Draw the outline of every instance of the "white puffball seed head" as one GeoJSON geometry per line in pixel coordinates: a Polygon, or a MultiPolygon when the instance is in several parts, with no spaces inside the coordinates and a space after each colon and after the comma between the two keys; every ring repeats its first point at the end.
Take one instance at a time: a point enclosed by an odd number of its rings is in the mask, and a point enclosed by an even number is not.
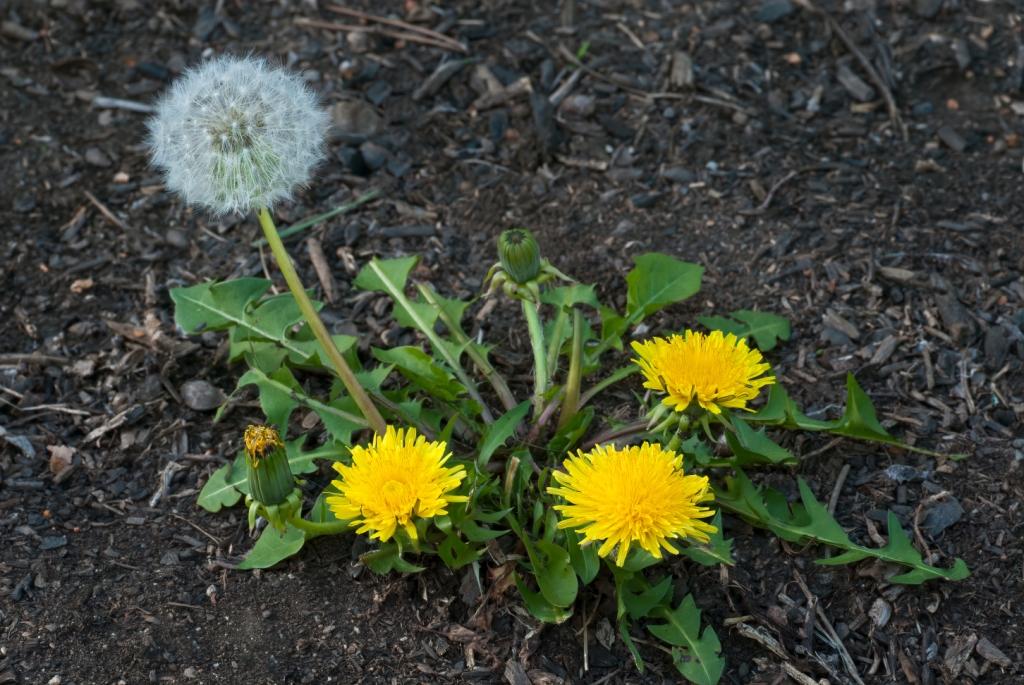
{"type": "Polygon", "coordinates": [[[314,167],[323,159],[325,134],[329,125],[329,115],[319,106],[315,95],[299,77],[260,58],[221,56],[188,71],[158,103],[156,115],[149,122],[152,163],[164,171],[167,188],[180,194],[188,203],[203,206],[218,214],[272,207],[275,202],[289,198],[294,188],[307,182],[314,167]]]}

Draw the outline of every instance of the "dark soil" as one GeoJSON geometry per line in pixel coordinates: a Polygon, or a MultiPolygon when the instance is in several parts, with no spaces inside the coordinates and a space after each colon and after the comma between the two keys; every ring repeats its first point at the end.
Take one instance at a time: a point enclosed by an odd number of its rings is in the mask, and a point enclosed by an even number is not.
{"type": "MultiPolygon", "coordinates": [[[[388,319],[383,303],[351,290],[352,271],[372,255],[422,254],[416,277],[463,297],[478,292],[500,229],[531,226],[553,262],[621,306],[630,256],[658,249],[706,266],[702,295],[650,321],[652,331],[678,329],[702,314],[757,307],[789,316],[795,335],[769,356],[793,396],[811,413],[836,415],[846,371],[854,371],[890,429],[909,443],[970,458],[958,462],[818,436],[788,438],[815,493],[826,502],[845,467],[836,515],[854,538],[867,542],[891,509],[941,566],[964,557],[973,575],[963,583],[892,586],[871,563],[829,569],[812,565],[822,550],[792,548],[727,516],[738,564],[718,570],[673,561],[679,587],[693,591],[723,641],[729,683],[786,683],[783,663],[814,678],[849,683],[834,644],[804,633],[808,611],[803,579],[867,683],[1018,683],[1024,681],[1024,333],[1024,188],[1020,141],[1024,128],[1024,17],[1016,1],[929,0],[822,2],[827,17],[788,0],[579,1],[569,30],[551,2],[354,3],[437,29],[466,43],[469,54],[504,86],[528,76],[534,94],[473,106],[486,82],[473,63],[417,99],[413,95],[447,54],[436,48],[308,26],[297,18],[358,23],[307,3],[49,2],[3,4],[0,143],[6,225],[0,253],[0,683],[291,682],[677,682],[670,659],[651,642],[641,646],[650,668],[640,676],[610,632],[607,587],[588,587],[574,617],[561,627],[540,627],[507,595],[480,607],[459,590],[463,579],[438,566],[412,577],[375,577],[355,563],[363,544],[349,536],[317,541],[280,567],[257,574],[229,570],[252,544],[240,510],[212,515],[194,505],[209,473],[234,455],[244,423],[261,417],[254,395],[241,394],[222,423],[186,405],[182,386],[198,380],[229,394],[240,371],[227,366],[221,335],[187,339],[174,329],[168,288],[262,272],[271,259],[249,245],[259,234],[252,218],[215,221],[182,206],[147,165],[143,113],[112,107],[98,96],[149,104],[177,73],[209,51],[270,55],[304,72],[326,103],[368,103],[382,121],[337,138],[314,186],[278,213],[283,224],[336,206],[373,187],[384,199],[315,228],[291,243],[307,283],[316,284],[306,237],[317,240],[332,267],[336,296],[324,315],[339,330],[357,330],[367,345],[414,339],[388,319]],[[570,58],[586,40],[589,68],[559,108],[546,97],[572,76],[570,58]],[[738,616],[780,641],[786,659],[730,627],[738,616]],[[950,527],[915,525],[953,507],[950,527]],[[877,81],[850,50],[871,63],[877,81]]],[[[499,308],[477,325],[509,350],[498,361],[515,376],[526,378],[529,348],[516,319],[499,308]]],[[[606,410],[628,420],[639,411],[629,385],[611,396],[606,410]]],[[[795,479],[788,473],[761,476],[791,491],[795,479]]]]}

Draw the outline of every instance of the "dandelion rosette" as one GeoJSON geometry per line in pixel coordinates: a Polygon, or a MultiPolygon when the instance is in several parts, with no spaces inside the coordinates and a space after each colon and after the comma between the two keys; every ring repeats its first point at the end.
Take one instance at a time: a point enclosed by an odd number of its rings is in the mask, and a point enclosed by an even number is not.
{"type": "Polygon", "coordinates": [[[705,543],[718,528],[700,519],[712,516],[714,511],[701,503],[714,499],[707,476],[685,475],[682,465],[682,456],[659,445],[646,443],[619,449],[612,445],[598,446],[588,452],[580,452],[564,461],[565,472],[557,471],[552,474],[560,487],[550,486],[548,492],[563,498],[567,503],[553,507],[563,515],[558,528],[574,528],[584,536],[583,544],[601,542],[597,554],[606,558],[617,548],[615,563],[620,567],[625,563],[632,545],[636,544],[656,558],[662,558],[662,550],[677,555],[678,550],[671,540],[689,538],[705,543]]]}
{"type": "Polygon", "coordinates": [[[749,348],[745,340],[716,330],[708,334],[687,330],[682,336],[674,335],[667,339],[658,337],[646,341],[631,343],[639,357],[633,360],[640,368],[645,378],[644,387],[665,394],[662,403],[682,413],[695,400],[704,409],[716,415],[724,408],[747,409],[746,404],[757,396],[761,387],[775,383],[774,375],[761,376],[771,369],[758,350],[749,348]]]}
{"type": "Polygon", "coordinates": [[[384,542],[390,539],[400,525],[412,540],[418,538],[414,521],[446,514],[448,503],[468,501],[468,497],[451,494],[466,476],[464,466],[446,467],[449,456],[445,441],[429,442],[412,428],[400,429],[388,425],[385,435],[377,435],[368,447],[356,446],[351,449],[352,465],[335,463],[334,467],[341,477],[331,482],[340,494],[326,497],[327,505],[339,519],[352,519],[352,526],[358,526],[357,533],[370,533],[370,537],[384,542]]]}
{"type": "Polygon", "coordinates": [[[260,58],[224,56],[215,58],[187,72],[158,103],[156,115],[149,122],[152,163],[164,171],[168,188],[180,194],[188,203],[201,205],[218,214],[263,208],[290,197],[295,187],[307,183],[313,168],[323,158],[324,139],[330,119],[325,111],[318,106],[316,96],[299,77],[260,58]]]}

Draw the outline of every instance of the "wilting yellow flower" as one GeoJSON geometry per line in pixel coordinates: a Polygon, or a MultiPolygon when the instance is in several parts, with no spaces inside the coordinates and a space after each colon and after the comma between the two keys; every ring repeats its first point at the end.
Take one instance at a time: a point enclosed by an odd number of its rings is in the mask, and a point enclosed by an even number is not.
{"type": "Polygon", "coordinates": [[[244,432],[243,439],[246,454],[252,467],[257,468],[261,460],[265,459],[269,454],[276,450],[284,447],[278,432],[273,426],[265,425],[249,425],[244,432]]]}
{"type": "Polygon", "coordinates": [[[466,475],[464,466],[444,467],[450,456],[445,442],[429,442],[412,428],[400,429],[388,425],[385,435],[376,435],[369,446],[351,448],[352,466],[336,463],[334,467],[341,477],[331,483],[341,493],[325,498],[329,507],[339,519],[352,519],[352,526],[358,526],[357,533],[371,532],[371,537],[387,542],[400,524],[412,540],[417,538],[414,518],[428,518],[446,513],[448,502],[466,502],[468,497],[448,494],[459,486],[466,475]]]}
{"type": "Polygon", "coordinates": [[[636,543],[657,559],[662,557],[661,548],[673,554],[679,552],[669,541],[688,537],[705,543],[718,528],[699,519],[711,517],[714,512],[700,503],[714,499],[707,477],[683,474],[682,456],[659,445],[646,443],[619,449],[612,445],[600,445],[585,453],[581,451],[564,462],[565,472],[557,471],[552,474],[561,487],[549,487],[548,492],[562,497],[567,503],[553,507],[564,515],[558,528],[574,528],[584,536],[583,544],[601,541],[598,555],[606,557],[618,546],[615,562],[619,567],[625,563],[631,544],[636,543]]]}
{"type": "Polygon", "coordinates": [[[656,338],[631,344],[640,357],[633,360],[640,368],[646,379],[644,387],[666,394],[661,403],[680,411],[685,410],[694,399],[706,410],[718,415],[722,408],[747,409],[746,403],[755,398],[763,386],[772,384],[776,381],[773,375],[760,376],[770,369],[759,351],[750,349],[744,339],[716,330],[707,335],[687,329],[683,336],[674,335],[669,338],[656,338]]]}

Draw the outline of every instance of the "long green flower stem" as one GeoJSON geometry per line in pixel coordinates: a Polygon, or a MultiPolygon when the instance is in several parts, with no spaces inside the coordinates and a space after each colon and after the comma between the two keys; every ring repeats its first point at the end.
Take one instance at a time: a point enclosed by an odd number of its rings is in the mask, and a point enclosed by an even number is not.
{"type": "Polygon", "coordinates": [[[424,299],[437,310],[439,317],[457,343],[464,348],[467,354],[494,389],[506,411],[510,410],[516,407],[518,403],[515,398],[502,375],[496,371],[483,354],[471,344],[471,340],[462,329],[460,323],[454,320],[438,301],[432,287],[420,283],[416,285],[424,299]]]}
{"type": "Polygon", "coordinates": [[[386,424],[382,416],[354,375],[335,344],[309,298],[282,242],[269,211],[265,208],[261,208],[258,215],[260,224],[268,244],[278,264],[280,270],[305,320],[311,329],[336,373],[375,433],[383,435],[386,431],[386,424]]]}
{"type": "Polygon", "coordinates": [[[582,374],[583,317],[581,311],[577,308],[573,308],[573,321],[572,346],[569,370],[566,381],[564,398],[558,424],[559,429],[563,428],[577,413],[580,400],[580,389],[582,374]]]}
{"type": "Polygon", "coordinates": [[[534,408],[534,417],[538,419],[544,408],[544,396],[547,390],[548,376],[543,333],[539,315],[539,305],[525,299],[521,301],[524,315],[526,319],[534,360],[534,369],[535,375],[534,390],[532,400],[534,408]]]}
{"type": "Polygon", "coordinates": [[[303,531],[308,539],[325,535],[339,534],[347,531],[351,529],[351,521],[314,522],[304,519],[300,514],[296,513],[287,521],[296,528],[303,531]]]}

